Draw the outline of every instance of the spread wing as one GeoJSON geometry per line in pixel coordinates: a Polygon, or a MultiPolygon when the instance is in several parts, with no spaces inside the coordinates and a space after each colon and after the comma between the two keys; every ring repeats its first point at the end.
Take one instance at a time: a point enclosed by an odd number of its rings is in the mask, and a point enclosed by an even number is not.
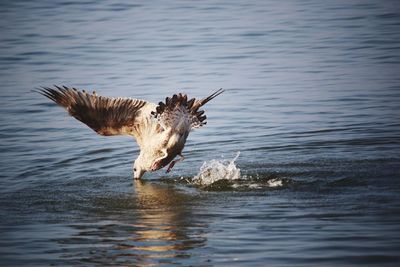
{"type": "Polygon", "coordinates": [[[143,100],[127,98],[111,98],[99,96],[94,92],[90,94],[84,91],[79,91],[74,88],[55,86],[55,88],[43,87],[37,90],[41,94],[47,97],[67,110],[69,114],[85,124],[99,134],[104,136],[115,135],[135,135],[137,129],[136,125],[140,123],[139,117],[141,113],[141,108],[149,102],[143,100]]]}
{"type": "Polygon", "coordinates": [[[159,102],[158,106],[156,107],[156,111],[152,113],[158,120],[161,125],[165,128],[172,128],[178,130],[183,121],[188,126],[188,130],[198,128],[206,124],[206,115],[204,115],[204,110],[199,110],[200,106],[201,107],[214,98],[225,91],[221,88],[209,96],[199,100],[194,98],[188,100],[186,94],[175,94],[172,98],[168,97],[166,98],[165,102],[159,102]]]}

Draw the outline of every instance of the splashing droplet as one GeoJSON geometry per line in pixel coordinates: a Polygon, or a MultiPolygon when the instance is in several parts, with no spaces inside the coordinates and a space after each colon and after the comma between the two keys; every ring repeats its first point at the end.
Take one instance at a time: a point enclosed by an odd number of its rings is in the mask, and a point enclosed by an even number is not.
{"type": "Polygon", "coordinates": [[[235,164],[235,162],[241,153],[239,151],[236,156],[232,160],[228,161],[224,160],[216,160],[214,159],[208,162],[204,162],[200,169],[200,172],[193,178],[192,183],[203,186],[207,186],[221,180],[237,180],[241,179],[241,173],[239,168],[235,164]]]}
{"type": "Polygon", "coordinates": [[[272,179],[267,181],[267,182],[268,187],[272,187],[271,188],[275,187],[279,187],[283,186],[283,180],[281,179],[275,178],[277,179],[272,179]]]}

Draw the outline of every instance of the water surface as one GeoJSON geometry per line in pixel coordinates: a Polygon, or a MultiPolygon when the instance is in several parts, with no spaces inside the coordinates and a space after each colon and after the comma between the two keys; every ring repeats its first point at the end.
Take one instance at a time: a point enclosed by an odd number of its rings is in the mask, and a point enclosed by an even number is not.
{"type": "Polygon", "coordinates": [[[316,1],[201,1],[139,1],[132,3],[89,1],[4,1],[0,4],[0,206],[0,265],[5,266],[71,265],[76,266],[144,266],[167,265],[198,266],[362,266],[395,266],[399,265],[400,237],[400,10],[397,1],[335,1],[331,3],[316,1]],[[131,167],[139,149],[131,137],[102,137],[71,117],[63,110],[30,90],[51,84],[65,85],[96,91],[101,95],[134,97],[156,102],[177,92],[184,92],[194,97],[202,97],[221,87],[228,90],[206,106],[207,126],[190,134],[185,150],[185,161],[176,165],[171,175],[161,171],[145,175],[143,182],[132,180],[131,167]],[[203,162],[232,160],[240,150],[240,154],[233,166],[240,169],[240,179],[220,180],[203,186],[195,181],[203,162]]]}

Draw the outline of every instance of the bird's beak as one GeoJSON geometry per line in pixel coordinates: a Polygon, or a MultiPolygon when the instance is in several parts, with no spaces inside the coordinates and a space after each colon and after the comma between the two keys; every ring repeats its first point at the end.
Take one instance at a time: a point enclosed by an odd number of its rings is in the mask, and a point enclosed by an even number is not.
{"type": "Polygon", "coordinates": [[[145,172],[146,171],[142,170],[139,172],[134,173],[134,179],[141,179],[142,175],[143,176],[145,172]]]}

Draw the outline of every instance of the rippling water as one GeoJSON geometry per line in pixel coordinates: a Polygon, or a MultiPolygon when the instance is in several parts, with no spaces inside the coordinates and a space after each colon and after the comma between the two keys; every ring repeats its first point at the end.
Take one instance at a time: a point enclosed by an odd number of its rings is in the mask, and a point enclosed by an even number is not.
{"type": "Polygon", "coordinates": [[[128,266],[180,265],[187,266],[321,266],[346,265],[397,266],[400,261],[400,9],[397,1],[183,1],[137,1],[129,3],[90,1],[2,1],[0,5],[0,231],[0,266],[56,265],[91,266],[97,265],[128,266]],[[131,165],[138,152],[138,147],[130,137],[101,137],[32,90],[37,86],[67,85],[96,91],[107,96],[126,96],[158,101],[180,91],[199,98],[221,87],[228,90],[206,106],[208,125],[190,135],[185,150],[186,159],[168,175],[161,171],[145,175],[145,181],[132,181],[131,165]],[[212,173],[218,173],[239,151],[240,155],[230,168],[241,173],[205,185],[195,181],[209,165],[200,170],[204,162],[214,162],[212,173]]]}

